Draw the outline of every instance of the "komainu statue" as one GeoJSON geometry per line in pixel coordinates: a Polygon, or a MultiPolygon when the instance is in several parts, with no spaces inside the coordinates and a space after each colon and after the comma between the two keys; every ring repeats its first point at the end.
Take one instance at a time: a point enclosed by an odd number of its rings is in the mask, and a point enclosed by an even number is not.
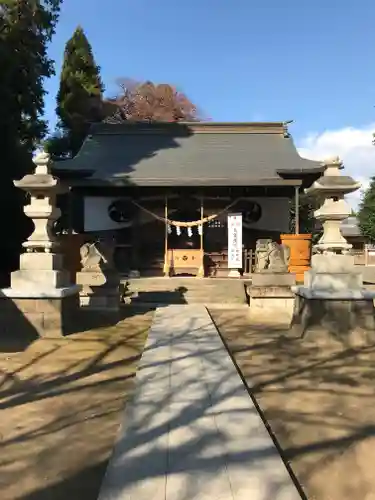
{"type": "Polygon", "coordinates": [[[114,268],[113,258],[114,246],[109,242],[103,241],[99,241],[93,242],[88,242],[83,245],[80,249],[81,263],[82,267],[82,271],[87,271],[100,270],[102,271],[114,268]]]}
{"type": "Polygon", "coordinates": [[[290,257],[290,249],[288,246],[276,243],[277,242],[270,241],[267,245],[267,252],[265,266],[264,271],[269,272],[281,273],[288,272],[288,268],[290,257]]]}
{"type": "Polygon", "coordinates": [[[256,272],[261,272],[265,270],[267,265],[268,259],[268,255],[269,251],[268,246],[272,241],[271,239],[258,239],[256,242],[256,250],[255,248],[256,256],[256,272]]]}

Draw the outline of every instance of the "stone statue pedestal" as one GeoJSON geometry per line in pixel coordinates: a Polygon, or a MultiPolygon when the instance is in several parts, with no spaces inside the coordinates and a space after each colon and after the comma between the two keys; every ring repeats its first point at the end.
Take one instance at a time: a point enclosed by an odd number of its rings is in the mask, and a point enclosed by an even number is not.
{"type": "Polygon", "coordinates": [[[120,280],[118,274],[114,271],[110,272],[106,272],[100,269],[95,270],[83,270],[77,273],[76,278],[77,284],[82,286],[80,294],[80,305],[85,309],[99,310],[106,311],[118,312],[120,307],[120,280]]]}
{"type": "Polygon", "coordinates": [[[291,288],[296,284],[295,275],[287,272],[269,272],[265,271],[252,274],[252,283],[248,290],[248,295],[250,299],[250,321],[254,324],[270,324],[274,325],[281,324],[285,326],[289,326],[293,316],[294,304],[295,296],[291,288]]]}

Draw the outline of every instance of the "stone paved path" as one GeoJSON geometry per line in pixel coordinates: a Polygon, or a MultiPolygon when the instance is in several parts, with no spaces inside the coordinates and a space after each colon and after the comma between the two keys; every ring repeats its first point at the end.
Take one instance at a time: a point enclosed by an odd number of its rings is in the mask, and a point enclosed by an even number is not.
{"type": "Polygon", "coordinates": [[[128,402],[118,440],[99,496],[100,500],[295,500],[301,498],[291,479],[206,310],[203,306],[168,306],[157,310],[137,375],[134,397],[128,402]]]}

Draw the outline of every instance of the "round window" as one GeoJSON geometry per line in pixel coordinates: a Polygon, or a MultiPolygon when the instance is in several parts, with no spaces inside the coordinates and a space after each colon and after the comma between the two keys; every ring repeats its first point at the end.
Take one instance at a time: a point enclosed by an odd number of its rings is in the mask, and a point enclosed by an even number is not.
{"type": "Polygon", "coordinates": [[[117,223],[129,223],[132,221],[134,214],[134,205],[125,201],[121,200],[115,200],[109,205],[108,210],[108,215],[111,220],[117,223]]]}
{"type": "Polygon", "coordinates": [[[252,201],[249,201],[244,204],[243,211],[243,222],[247,224],[255,223],[259,221],[261,219],[262,215],[262,210],[261,206],[257,203],[252,201]]]}

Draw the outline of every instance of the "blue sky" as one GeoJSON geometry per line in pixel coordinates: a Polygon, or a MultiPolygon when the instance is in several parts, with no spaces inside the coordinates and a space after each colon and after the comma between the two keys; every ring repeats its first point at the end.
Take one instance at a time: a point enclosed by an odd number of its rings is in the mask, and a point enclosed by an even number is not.
{"type": "Polygon", "coordinates": [[[307,149],[313,146],[305,142],[312,133],[322,134],[343,129],[366,130],[368,138],[369,128],[375,120],[375,59],[373,55],[375,44],[375,2],[370,0],[316,0],[312,2],[305,0],[193,0],[186,1],[152,0],[64,0],[58,29],[50,48],[50,54],[56,62],[57,76],[47,82],[46,116],[53,121],[56,93],[64,46],[78,24],[82,25],[92,45],[96,60],[102,69],[102,75],[108,94],[113,94],[116,88],[115,81],[119,76],[174,84],[188,95],[213,121],[258,121],[296,120],[291,129],[295,141],[307,149]]]}
{"type": "MultiPolygon", "coordinates": [[[[374,119],[375,91],[375,61],[373,55],[375,44],[375,2],[368,0],[350,1],[316,0],[312,2],[297,0],[191,0],[187,1],[165,0],[107,0],[103,6],[103,0],[64,0],[57,33],[50,48],[50,54],[56,61],[57,76],[60,70],[64,45],[78,24],[83,26],[91,43],[109,93],[115,91],[115,78],[124,76],[173,83],[186,92],[212,120],[236,121],[257,120],[295,120],[294,133],[303,134],[310,131],[335,128],[348,125],[357,126],[374,119]]],[[[53,116],[58,77],[48,82],[47,117],[53,116]]]]}

